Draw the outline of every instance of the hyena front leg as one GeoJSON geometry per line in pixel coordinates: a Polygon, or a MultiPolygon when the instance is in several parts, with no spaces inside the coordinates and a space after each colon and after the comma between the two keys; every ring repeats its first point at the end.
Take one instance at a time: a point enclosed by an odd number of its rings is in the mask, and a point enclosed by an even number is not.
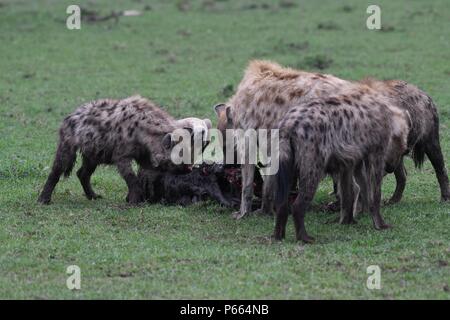
{"type": "Polygon", "coordinates": [[[139,183],[139,180],[132,169],[131,159],[123,159],[116,163],[119,172],[122,177],[125,181],[128,187],[128,194],[125,200],[131,204],[136,204],[144,201],[143,196],[142,189],[139,183]]]}
{"type": "Polygon", "coordinates": [[[406,180],[407,174],[406,169],[404,165],[403,159],[403,157],[398,166],[395,170],[394,173],[396,180],[396,188],[393,195],[392,196],[387,202],[388,205],[397,203],[401,200],[406,184],[406,180]]]}
{"type": "Polygon", "coordinates": [[[264,178],[263,184],[262,197],[262,202],[261,207],[257,212],[263,215],[273,215],[274,208],[273,197],[274,196],[273,191],[274,191],[273,187],[275,182],[274,180],[274,176],[272,175],[266,175],[264,178]]]}
{"type": "Polygon", "coordinates": [[[241,202],[240,211],[233,213],[233,217],[236,219],[240,219],[251,212],[253,193],[253,186],[254,178],[255,164],[248,164],[246,163],[241,166],[242,181],[241,202]]]}
{"type": "Polygon", "coordinates": [[[138,180],[142,190],[144,199],[145,200],[152,203],[157,201],[155,193],[154,185],[157,179],[160,177],[161,173],[151,168],[144,167],[140,165],[138,171],[138,180]]]}
{"type": "Polygon", "coordinates": [[[91,184],[90,179],[95,170],[98,164],[88,159],[87,157],[83,156],[82,165],[78,171],[77,170],[77,175],[79,179],[84,191],[86,196],[89,200],[102,198],[101,196],[96,194],[93,190],[91,184]]]}

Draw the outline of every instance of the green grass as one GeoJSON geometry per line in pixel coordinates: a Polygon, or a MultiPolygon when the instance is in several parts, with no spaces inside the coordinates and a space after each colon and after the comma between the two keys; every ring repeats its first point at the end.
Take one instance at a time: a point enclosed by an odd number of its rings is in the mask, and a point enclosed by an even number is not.
{"type": "MultiPolygon", "coordinates": [[[[37,205],[36,199],[49,171],[55,149],[59,122],[82,102],[102,97],[118,98],[137,93],[155,100],[176,116],[202,116],[216,120],[211,106],[225,100],[231,85],[235,88],[248,61],[253,58],[271,59],[287,65],[312,70],[318,60],[328,73],[347,79],[359,79],[369,75],[380,79],[399,78],[418,85],[433,97],[440,109],[442,147],[448,166],[450,162],[450,27],[450,12],[447,0],[379,1],[385,31],[368,31],[365,26],[369,1],[294,1],[295,7],[280,6],[278,1],[239,1],[191,1],[186,11],[180,11],[183,1],[77,1],[84,6],[108,14],[111,10],[142,9],[149,3],[152,9],[137,17],[122,17],[116,25],[113,21],[91,24],[83,23],[80,32],[65,29],[66,7],[74,1],[47,0],[38,1],[0,0],[0,298],[260,298],[279,299],[318,298],[409,299],[450,299],[450,205],[439,203],[440,192],[430,162],[419,172],[408,159],[408,182],[402,203],[383,209],[384,218],[395,228],[381,232],[373,230],[369,217],[363,216],[355,227],[326,224],[332,217],[324,212],[309,212],[306,221],[307,229],[317,240],[317,244],[304,246],[294,241],[293,226],[289,220],[287,239],[281,243],[271,243],[267,238],[273,230],[273,219],[253,216],[241,221],[232,221],[229,210],[207,203],[186,208],[151,205],[140,208],[127,208],[124,204],[126,187],[113,168],[101,168],[93,177],[94,188],[106,198],[92,203],[85,199],[77,179],[73,177],[59,184],[50,207],[37,205]],[[71,291],[66,288],[66,267],[74,264],[81,267],[81,291],[71,291]],[[366,290],[366,267],[380,265],[382,290],[366,290]]],[[[325,180],[316,196],[316,202],[330,201],[331,182],[325,180]]],[[[389,176],[383,186],[385,199],[394,191],[393,178],[389,176]]]]}

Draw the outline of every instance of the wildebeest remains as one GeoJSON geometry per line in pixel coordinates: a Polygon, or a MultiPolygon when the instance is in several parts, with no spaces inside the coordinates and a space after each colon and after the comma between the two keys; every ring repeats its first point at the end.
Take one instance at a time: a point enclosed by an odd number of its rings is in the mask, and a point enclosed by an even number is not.
{"type": "MultiPolygon", "coordinates": [[[[202,164],[176,171],[160,173],[157,177],[150,176],[148,171],[141,168],[138,173],[138,177],[143,188],[145,200],[151,203],[160,202],[164,204],[175,204],[185,206],[201,201],[209,199],[214,200],[223,206],[228,207],[234,207],[240,204],[241,175],[240,168],[233,166],[228,166],[220,164],[206,164],[202,164]]],[[[255,185],[255,196],[261,198],[262,180],[260,175],[256,172],[255,185]]],[[[257,199],[254,204],[259,205],[257,199]]]]}
{"type": "Polygon", "coordinates": [[[165,172],[160,174],[154,179],[149,179],[147,170],[143,169],[139,170],[138,175],[141,184],[143,188],[146,201],[153,203],[156,202],[161,202],[165,204],[176,204],[186,206],[204,200],[211,199],[215,200],[225,207],[232,207],[232,200],[223,194],[219,180],[216,174],[220,173],[224,170],[221,165],[213,165],[209,166],[202,164],[203,165],[193,167],[183,172],[165,172]]]}

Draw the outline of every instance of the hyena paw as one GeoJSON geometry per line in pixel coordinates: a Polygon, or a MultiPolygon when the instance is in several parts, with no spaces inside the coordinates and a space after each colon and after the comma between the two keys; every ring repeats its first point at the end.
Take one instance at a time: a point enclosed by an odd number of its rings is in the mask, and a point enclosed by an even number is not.
{"type": "Polygon", "coordinates": [[[45,205],[49,205],[51,201],[50,200],[49,198],[39,198],[38,201],[38,203],[45,205]]]}
{"type": "Polygon", "coordinates": [[[374,226],[376,230],[383,230],[387,229],[392,228],[392,226],[383,222],[381,223],[375,224],[375,226],[374,226]]]}
{"type": "Polygon", "coordinates": [[[93,194],[86,197],[90,200],[94,200],[100,199],[104,198],[100,195],[96,194],[93,194]]]}
{"type": "Polygon", "coordinates": [[[272,234],[270,238],[272,239],[270,240],[277,241],[282,241],[284,239],[283,235],[277,233],[273,233],[275,234],[272,234]]]}
{"type": "Polygon", "coordinates": [[[388,199],[390,200],[385,200],[383,201],[383,205],[386,206],[393,205],[399,202],[400,200],[400,199],[392,197],[393,198],[388,199]]]}
{"type": "Polygon", "coordinates": [[[103,196],[98,194],[94,194],[92,197],[93,200],[102,199],[103,199],[103,196]]]}
{"type": "Polygon", "coordinates": [[[325,208],[326,210],[332,212],[336,212],[340,211],[341,207],[340,209],[340,202],[338,201],[334,201],[329,203],[325,206],[325,208]]]}
{"type": "Polygon", "coordinates": [[[238,220],[243,218],[246,214],[245,212],[237,211],[233,213],[232,216],[234,219],[238,220]]]}
{"type": "Polygon", "coordinates": [[[260,216],[273,216],[273,212],[271,212],[271,211],[267,209],[260,208],[252,212],[254,214],[260,216]]]}
{"type": "Polygon", "coordinates": [[[300,235],[297,239],[298,240],[299,240],[307,244],[311,244],[315,242],[315,238],[305,233],[305,234],[300,235]]]}
{"type": "Polygon", "coordinates": [[[142,194],[138,193],[129,193],[126,198],[126,202],[132,205],[135,205],[144,202],[144,198],[142,194]]]}

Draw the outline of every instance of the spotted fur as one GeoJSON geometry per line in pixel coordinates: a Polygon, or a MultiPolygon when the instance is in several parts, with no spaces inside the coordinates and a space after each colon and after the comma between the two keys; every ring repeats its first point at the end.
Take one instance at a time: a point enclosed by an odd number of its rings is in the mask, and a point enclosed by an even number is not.
{"type": "Polygon", "coordinates": [[[155,171],[172,169],[173,165],[170,160],[171,142],[170,133],[176,129],[185,127],[185,122],[177,120],[152,102],[140,96],[134,96],[121,100],[104,99],[90,102],[81,106],[63,120],[59,133],[59,141],[54,162],[50,173],[42,192],[39,197],[39,202],[46,204],[50,202],[52,193],[62,174],[69,176],[75,162],[78,151],[82,157],[82,167],[76,172],[88,200],[100,197],[92,190],[90,179],[97,166],[101,164],[115,165],[128,187],[127,201],[131,203],[137,203],[144,200],[142,191],[131,165],[133,160],[142,168],[155,171]]]}

